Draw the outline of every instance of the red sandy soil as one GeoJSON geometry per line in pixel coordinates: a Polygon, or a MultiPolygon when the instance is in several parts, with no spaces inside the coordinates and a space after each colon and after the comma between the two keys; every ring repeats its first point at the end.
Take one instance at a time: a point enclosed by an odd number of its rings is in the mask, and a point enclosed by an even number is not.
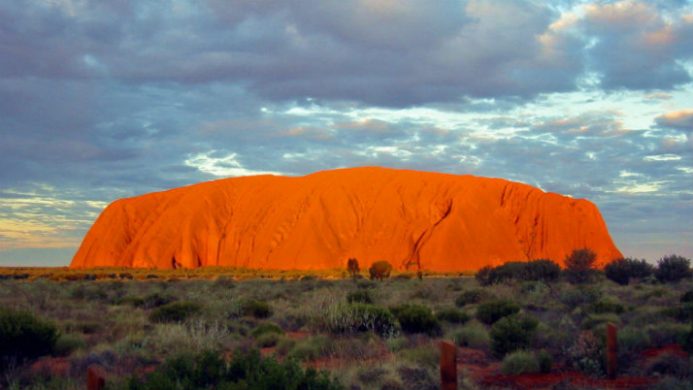
{"type": "Polygon", "coordinates": [[[189,268],[204,266],[223,266],[262,269],[293,269],[300,270],[343,269],[348,258],[356,257],[364,269],[377,260],[387,259],[399,270],[411,269],[438,272],[473,271],[487,265],[498,265],[507,261],[547,258],[560,262],[574,249],[587,247],[596,252],[599,264],[621,257],[596,206],[588,201],[545,192],[531,186],[501,179],[369,167],[324,171],[301,177],[259,176],[224,179],[115,201],[104,210],[85,237],[71,264],[72,268],[110,267],[189,268]]]}

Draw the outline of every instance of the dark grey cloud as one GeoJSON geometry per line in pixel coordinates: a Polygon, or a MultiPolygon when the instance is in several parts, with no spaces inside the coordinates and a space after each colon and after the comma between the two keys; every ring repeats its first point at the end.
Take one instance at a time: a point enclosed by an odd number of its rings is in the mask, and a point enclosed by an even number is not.
{"type": "MultiPolygon", "coordinates": [[[[651,124],[633,128],[624,123],[629,111],[579,108],[618,91],[652,90],[642,100],[669,101],[674,111],[677,91],[690,89],[691,25],[690,1],[611,2],[580,8],[572,1],[547,4],[534,1],[384,1],[349,0],[340,2],[276,1],[84,2],[65,0],[49,2],[4,2],[0,10],[0,221],[32,222],[0,233],[0,261],[19,258],[24,229],[54,245],[60,238],[74,246],[106,201],[218,177],[219,172],[277,172],[298,175],[341,166],[378,165],[509,178],[598,202],[619,237],[632,237],[649,225],[662,246],[667,230],[677,237],[690,237],[690,227],[680,216],[690,214],[693,161],[690,112],[682,110],[654,114],[651,124]],[[551,95],[586,93],[574,111],[550,101],[551,95]],[[556,108],[550,112],[531,112],[530,105],[556,108]]],[[[43,259],[47,249],[33,249],[31,254],[43,259]]]]}

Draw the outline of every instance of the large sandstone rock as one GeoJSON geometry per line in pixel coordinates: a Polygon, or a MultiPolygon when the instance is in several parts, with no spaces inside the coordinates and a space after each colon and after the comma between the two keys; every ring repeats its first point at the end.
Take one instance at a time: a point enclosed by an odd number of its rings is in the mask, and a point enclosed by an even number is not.
{"type": "Polygon", "coordinates": [[[378,260],[386,259],[399,269],[442,271],[467,271],[508,261],[547,258],[561,262],[573,249],[588,247],[597,253],[600,265],[621,256],[611,239],[598,209],[589,201],[544,192],[528,185],[498,179],[380,168],[354,168],[319,172],[302,177],[258,176],[223,179],[115,201],[104,210],[84,239],[71,264],[75,268],[109,266],[170,268],[210,266],[227,266],[270,269],[315,269],[344,268],[349,257],[356,257],[363,268],[378,260]]]}

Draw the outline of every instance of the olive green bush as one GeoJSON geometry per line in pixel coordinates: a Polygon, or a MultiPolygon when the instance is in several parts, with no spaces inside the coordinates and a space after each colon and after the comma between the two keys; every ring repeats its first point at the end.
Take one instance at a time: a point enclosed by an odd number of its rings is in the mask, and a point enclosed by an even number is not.
{"type": "Polygon", "coordinates": [[[504,317],[512,315],[519,312],[520,308],[517,304],[511,301],[501,299],[480,304],[477,308],[476,313],[476,318],[483,323],[490,325],[504,317]]]}
{"type": "Polygon", "coordinates": [[[53,323],[36,317],[29,312],[0,308],[0,371],[2,371],[9,365],[15,363],[20,363],[52,352],[59,335],[57,328],[53,323]]]}

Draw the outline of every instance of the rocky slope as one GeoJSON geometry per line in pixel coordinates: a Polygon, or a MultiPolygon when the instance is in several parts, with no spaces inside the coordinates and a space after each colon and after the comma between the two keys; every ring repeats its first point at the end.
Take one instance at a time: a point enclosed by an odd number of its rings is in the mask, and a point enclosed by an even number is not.
{"type": "Polygon", "coordinates": [[[588,201],[545,192],[527,185],[500,179],[368,167],[324,171],[301,177],[259,176],[223,179],[115,201],[104,210],[85,237],[71,264],[75,268],[111,266],[171,268],[209,266],[230,266],[269,269],[311,269],[344,268],[348,257],[357,257],[363,269],[374,261],[386,259],[399,269],[442,271],[466,271],[507,261],[546,258],[561,262],[573,249],[587,247],[595,251],[601,264],[621,255],[610,238],[607,228],[596,206],[588,201]]]}

